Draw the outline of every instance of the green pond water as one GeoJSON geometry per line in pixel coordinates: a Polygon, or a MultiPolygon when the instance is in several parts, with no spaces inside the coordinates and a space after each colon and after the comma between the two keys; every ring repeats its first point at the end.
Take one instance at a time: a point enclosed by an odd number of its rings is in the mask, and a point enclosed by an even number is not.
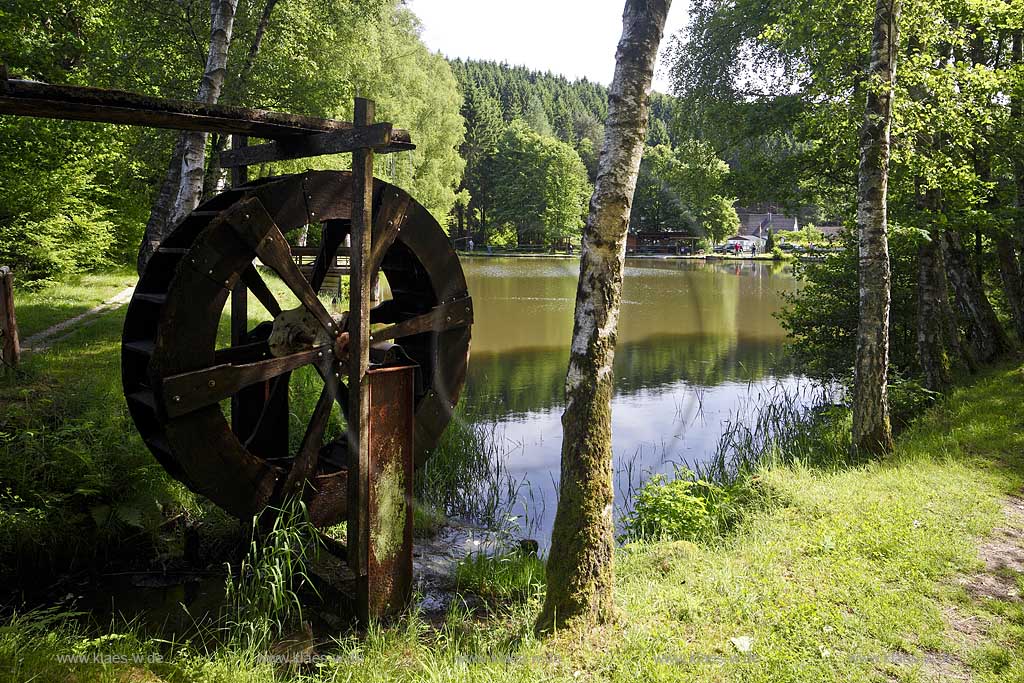
{"type": "MultiPolygon", "coordinates": [[[[784,293],[797,288],[789,270],[772,263],[629,259],[626,265],[614,374],[613,425],[617,507],[626,507],[630,490],[656,472],[672,473],[676,464],[701,462],[714,452],[725,421],[738,419],[769,391],[801,382],[785,358],[785,333],[773,315],[781,308],[784,293]]],[[[471,357],[463,405],[466,418],[486,426],[493,439],[499,440],[503,472],[521,484],[512,509],[524,531],[546,546],[554,516],[559,472],[564,387],[579,262],[574,259],[469,257],[462,258],[475,311],[471,357]]]]}

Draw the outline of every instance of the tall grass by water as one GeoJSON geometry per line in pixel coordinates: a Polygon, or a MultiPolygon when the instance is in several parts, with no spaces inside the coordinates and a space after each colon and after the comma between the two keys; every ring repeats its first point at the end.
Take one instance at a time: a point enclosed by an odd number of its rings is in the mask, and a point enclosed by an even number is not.
{"type": "Polygon", "coordinates": [[[426,462],[416,472],[414,486],[415,496],[422,504],[450,518],[459,518],[493,530],[508,530],[516,524],[510,512],[525,490],[525,482],[512,476],[506,466],[508,455],[515,445],[509,442],[498,424],[493,422],[476,422],[466,415],[460,404],[440,441],[430,454],[426,462]]]}

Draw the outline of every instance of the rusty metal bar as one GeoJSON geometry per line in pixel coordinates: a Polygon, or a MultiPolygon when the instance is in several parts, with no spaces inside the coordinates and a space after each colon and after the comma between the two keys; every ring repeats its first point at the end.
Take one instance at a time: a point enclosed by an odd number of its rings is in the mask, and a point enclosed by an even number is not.
{"type": "Polygon", "coordinates": [[[413,566],[413,437],[415,413],[414,398],[415,366],[407,365],[369,370],[369,396],[369,495],[365,505],[370,533],[367,551],[367,576],[357,582],[359,611],[362,618],[379,618],[399,613],[407,606],[412,590],[413,566]]]}

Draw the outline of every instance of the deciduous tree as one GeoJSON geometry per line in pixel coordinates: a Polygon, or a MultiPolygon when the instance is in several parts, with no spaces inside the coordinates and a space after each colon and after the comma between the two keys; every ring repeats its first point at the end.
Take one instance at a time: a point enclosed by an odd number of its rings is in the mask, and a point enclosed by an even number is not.
{"type": "Polygon", "coordinates": [[[536,628],[543,633],[574,619],[605,621],[612,615],[613,501],[611,431],[612,364],[616,340],[626,242],[632,201],[646,138],[648,96],[655,62],[671,0],[626,0],[610,100],[604,144],[583,238],[573,334],[566,383],[566,407],[562,417],[563,437],[558,503],[547,570],[547,594],[536,628]]]}

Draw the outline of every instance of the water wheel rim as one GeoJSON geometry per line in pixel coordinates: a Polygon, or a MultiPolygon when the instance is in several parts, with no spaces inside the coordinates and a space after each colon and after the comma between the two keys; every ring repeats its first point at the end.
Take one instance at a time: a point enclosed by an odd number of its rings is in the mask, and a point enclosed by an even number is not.
{"type": "MultiPolygon", "coordinates": [[[[240,221],[240,206],[262,208],[280,233],[312,222],[347,221],[351,213],[351,174],[326,170],[262,181],[225,192],[200,206],[166,238],[141,279],[126,314],[121,375],[131,415],[150,450],[173,476],[236,516],[251,516],[280,497],[282,482],[288,478],[288,469],[253,455],[232,431],[221,408],[216,403],[182,413],[172,405],[176,396],[166,392],[169,379],[217,366],[217,327],[230,292],[252,261],[256,250],[229,221],[240,221]]],[[[374,186],[374,238],[377,243],[394,241],[379,257],[380,268],[391,284],[394,297],[387,323],[404,322],[420,315],[420,327],[426,315],[446,315],[449,322],[403,339],[403,347],[422,368],[424,390],[416,397],[414,451],[418,466],[427,458],[451,417],[465,381],[473,310],[461,265],[444,232],[430,213],[401,189],[377,179],[374,186]],[[462,311],[453,324],[451,311],[462,311]],[[378,218],[390,217],[392,225],[378,218]]],[[[340,495],[327,475],[318,475],[313,482],[313,499],[340,495]]],[[[331,523],[337,504],[321,500],[321,523],[331,523]]]]}

